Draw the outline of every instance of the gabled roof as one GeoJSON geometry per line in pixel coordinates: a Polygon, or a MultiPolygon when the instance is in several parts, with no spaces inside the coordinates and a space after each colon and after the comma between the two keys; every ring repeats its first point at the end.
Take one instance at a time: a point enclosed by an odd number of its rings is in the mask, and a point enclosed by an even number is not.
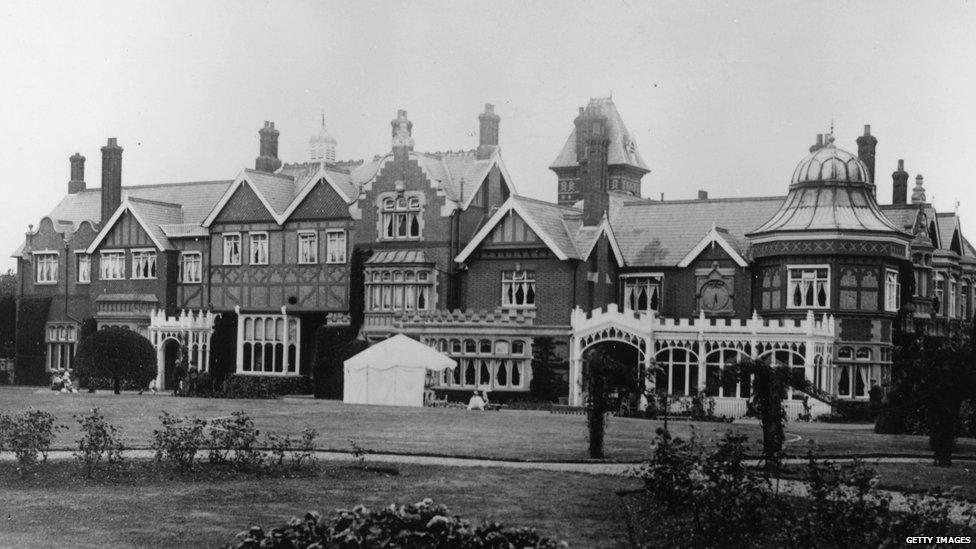
{"type": "MultiPolygon", "coordinates": [[[[649,170],[643,160],[629,131],[626,127],[612,99],[608,98],[593,98],[586,107],[587,112],[594,112],[606,116],[609,136],[608,165],[629,165],[649,172],[649,170]]],[[[575,126],[557,157],[549,168],[565,168],[578,166],[576,146],[576,131],[575,126]]]]}
{"type": "Polygon", "coordinates": [[[127,197],[101,229],[87,250],[89,254],[93,254],[124,213],[129,212],[149,236],[159,251],[173,250],[173,247],[160,225],[182,223],[183,217],[182,207],[178,204],[174,204],[145,200],[131,197],[127,197]]]}
{"type": "Polygon", "coordinates": [[[582,225],[582,212],[574,208],[516,195],[512,195],[481,228],[454,260],[459,263],[464,262],[491,233],[494,228],[511,212],[517,213],[528,226],[559,259],[586,259],[601,235],[606,234],[619,264],[624,265],[624,259],[609,223],[605,219],[600,225],[587,227],[582,225]]]}
{"type": "Polygon", "coordinates": [[[749,241],[744,235],[773,215],[784,201],[782,196],[746,198],[726,198],[699,200],[663,201],[636,200],[624,203],[610,220],[618,243],[628,266],[675,267],[702,241],[702,235],[707,235],[714,225],[727,231],[720,236],[743,257],[748,257],[749,241]]]}
{"type": "Polygon", "coordinates": [[[748,266],[748,262],[741,254],[737,248],[730,234],[726,229],[713,226],[709,232],[703,237],[695,247],[691,249],[677,265],[679,268],[685,268],[707,248],[710,244],[718,244],[740,267],[744,267],[748,266]]]}
{"type": "Polygon", "coordinates": [[[274,220],[280,225],[284,224],[293,211],[298,207],[319,181],[324,180],[331,185],[347,204],[352,202],[358,194],[357,190],[354,195],[350,180],[350,175],[343,170],[329,168],[328,164],[309,163],[287,166],[277,173],[273,174],[256,170],[244,169],[226,190],[203,221],[201,226],[209,227],[237,191],[245,184],[252,189],[274,220]]]}
{"type": "Polygon", "coordinates": [[[950,250],[954,235],[958,234],[960,249],[962,252],[962,232],[959,217],[954,213],[947,212],[943,213],[937,213],[938,225],[937,225],[939,236],[940,249],[950,250]]]}
{"type": "MultiPolygon", "coordinates": [[[[515,194],[515,188],[511,177],[501,157],[500,149],[496,147],[488,159],[478,159],[476,150],[427,153],[410,151],[410,158],[416,160],[433,185],[441,189],[449,199],[459,204],[465,210],[470,204],[493,167],[497,165],[511,193],[515,194]]],[[[383,166],[393,159],[392,152],[381,157],[377,157],[352,172],[350,176],[351,183],[356,186],[358,197],[358,189],[376,177],[383,166]]]]}

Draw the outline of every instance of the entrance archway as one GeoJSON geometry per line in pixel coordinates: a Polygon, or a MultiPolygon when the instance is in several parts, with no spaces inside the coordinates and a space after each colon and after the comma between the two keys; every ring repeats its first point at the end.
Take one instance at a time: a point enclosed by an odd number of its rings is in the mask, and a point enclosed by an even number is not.
{"type": "Polygon", "coordinates": [[[611,409],[625,415],[635,414],[640,405],[640,399],[644,385],[643,375],[644,359],[642,351],[631,343],[617,340],[604,340],[592,344],[585,348],[582,355],[582,364],[581,373],[583,381],[582,394],[582,400],[586,401],[589,388],[587,384],[590,372],[592,358],[599,354],[603,354],[604,364],[608,362],[616,366],[609,374],[608,383],[608,388],[613,404],[611,409]]]}
{"type": "Polygon", "coordinates": [[[174,379],[176,363],[180,353],[180,344],[176,339],[169,338],[163,343],[164,357],[164,381],[161,390],[163,390],[175,388],[175,379],[174,379]]]}

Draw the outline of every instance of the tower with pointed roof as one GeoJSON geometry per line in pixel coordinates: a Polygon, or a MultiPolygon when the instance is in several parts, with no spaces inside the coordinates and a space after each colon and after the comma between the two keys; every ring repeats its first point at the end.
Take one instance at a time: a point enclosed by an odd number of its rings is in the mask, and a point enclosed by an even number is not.
{"type": "Polygon", "coordinates": [[[649,170],[637,149],[636,142],[625,125],[612,98],[591,98],[587,106],[580,108],[572,131],[560,152],[550,167],[558,176],[558,203],[562,205],[572,205],[582,199],[587,193],[583,188],[587,183],[583,180],[586,149],[586,136],[593,132],[585,125],[599,118],[605,120],[608,144],[607,154],[606,181],[607,190],[618,192],[637,197],[641,195],[641,179],[649,170]]]}

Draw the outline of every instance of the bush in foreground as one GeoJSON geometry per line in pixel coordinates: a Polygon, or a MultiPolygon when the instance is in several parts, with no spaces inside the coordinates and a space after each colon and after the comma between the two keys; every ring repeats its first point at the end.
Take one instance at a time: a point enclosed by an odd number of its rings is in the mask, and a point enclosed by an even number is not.
{"type": "Polygon", "coordinates": [[[39,460],[46,461],[56,432],[64,428],[60,425],[56,425],[54,416],[50,413],[38,410],[29,409],[15,415],[0,414],[0,451],[10,451],[14,454],[18,464],[18,470],[21,475],[30,472],[39,460]]]}
{"type": "Polygon", "coordinates": [[[137,390],[146,388],[157,375],[156,352],[148,339],[131,330],[115,327],[107,327],[98,331],[80,343],[74,359],[75,369],[84,386],[90,388],[98,388],[107,380],[117,395],[124,388],[137,390]]]}
{"type": "Polygon", "coordinates": [[[73,416],[78,423],[83,436],[77,441],[78,449],[74,455],[85,467],[86,477],[91,478],[95,469],[104,457],[108,463],[116,463],[123,460],[122,454],[125,449],[120,430],[115,426],[107,422],[98,408],[93,408],[88,415],[77,415],[73,416]]]}
{"type": "Polygon", "coordinates": [[[303,518],[293,517],[284,525],[266,531],[261,527],[255,526],[238,534],[233,542],[225,547],[229,549],[286,548],[375,547],[419,548],[488,547],[503,549],[512,548],[549,548],[568,547],[564,542],[558,542],[541,536],[532,529],[522,528],[507,528],[495,522],[474,527],[469,522],[451,514],[445,506],[435,504],[430,498],[412,505],[391,505],[385,509],[371,510],[361,505],[351,510],[339,510],[329,517],[312,511],[303,518]]]}

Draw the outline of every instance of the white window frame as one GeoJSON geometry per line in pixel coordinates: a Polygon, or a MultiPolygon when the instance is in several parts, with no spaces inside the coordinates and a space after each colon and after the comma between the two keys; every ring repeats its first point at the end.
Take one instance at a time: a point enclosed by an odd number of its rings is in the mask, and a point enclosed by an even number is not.
{"type": "Polygon", "coordinates": [[[787,309],[829,309],[831,305],[831,277],[832,275],[830,265],[823,264],[819,265],[813,265],[799,264],[799,265],[786,265],[787,277],[787,309]],[[805,303],[806,290],[802,290],[801,299],[805,302],[798,305],[794,304],[793,299],[795,279],[800,284],[809,279],[813,285],[813,292],[814,304],[809,304],[805,303]],[[817,284],[823,281],[823,287],[826,297],[825,304],[821,305],[816,303],[819,292],[820,286],[817,284]],[[826,271],[826,276],[823,280],[818,277],[816,272],[821,269],[826,271]],[[805,271],[813,271],[813,279],[805,277],[805,271]],[[800,278],[796,279],[793,277],[794,271],[800,271],[800,278]]]}
{"type": "Polygon", "coordinates": [[[178,275],[178,282],[184,284],[195,284],[202,283],[202,253],[198,251],[180,252],[178,275]],[[196,276],[188,280],[187,273],[187,258],[194,258],[194,263],[190,263],[196,267],[195,272],[196,276]]]}
{"type": "Polygon", "coordinates": [[[249,249],[248,251],[249,265],[269,265],[270,249],[270,239],[267,231],[254,231],[249,233],[249,249]],[[256,237],[259,242],[263,238],[264,257],[256,260],[254,257],[256,246],[255,247],[256,237]]]}
{"type": "Polygon", "coordinates": [[[893,269],[886,269],[885,274],[885,310],[888,312],[896,312],[900,309],[901,291],[901,286],[898,277],[898,271],[893,269]]]}
{"type": "Polygon", "coordinates": [[[240,232],[222,233],[222,249],[223,247],[222,262],[223,265],[233,265],[237,266],[241,265],[242,255],[242,237],[240,232]],[[234,260],[231,245],[232,239],[236,239],[237,247],[236,260],[234,260]]]}
{"type": "Polygon", "coordinates": [[[65,371],[69,372],[73,370],[73,358],[79,332],[80,326],[70,323],[48,323],[45,327],[45,344],[47,348],[47,353],[45,359],[45,370],[49,372],[58,371],[65,371]]]}
{"type": "Polygon", "coordinates": [[[510,308],[530,309],[535,308],[538,301],[538,294],[536,284],[535,271],[529,270],[509,270],[502,271],[501,284],[501,302],[503,307],[510,308]],[[520,286],[524,286],[522,303],[517,303],[515,297],[520,286]],[[531,302],[529,302],[529,294],[531,290],[531,302]],[[512,297],[509,297],[510,292],[512,297]]]}
{"type": "Polygon", "coordinates": [[[348,250],[346,231],[341,229],[336,230],[326,230],[326,264],[344,264],[347,262],[348,250]],[[341,236],[341,257],[333,258],[333,247],[332,236],[341,236]]]}
{"type": "Polygon", "coordinates": [[[100,252],[99,271],[99,280],[126,280],[125,267],[126,263],[124,250],[103,250],[100,252]],[[110,264],[105,261],[108,256],[112,256],[113,262],[119,268],[110,270],[106,267],[110,264]],[[118,276],[108,276],[114,274],[118,276]]]}
{"type": "Polygon", "coordinates": [[[629,273],[620,276],[623,286],[623,309],[641,312],[660,311],[663,299],[663,273],[629,273]],[[631,301],[636,305],[640,295],[635,295],[635,290],[644,290],[647,294],[647,305],[644,309],[640,309],[633,307],[631,301]],[[654,295],[654,291],[656,291],[657,299],[657,308],[653,308],[651,305],[654,295]]]}
{"type": "Polygon", "coordinates": [[[318,263],[318,232],[314,230],[301,230],[297,232],[297,254],[298,264],[309,265],[318,263]],[[303,243],[305,248],[309,253],[303,254],[303,243]]]}
{"type": "Polygon", "coordinates": [[[75,266],[76,284],[89,284],[91,281],[91,255],[81,250],[75,250],[75,266]],[[82,263],[85,263],[86,268],[82,271],[82,263]],[[82,273],[87,274],[83,280],[82,273]]]}
{"type": "Polygon", "coordinates": [[[433,309],[432,302],[435,284],[434,273],[431,269],[386,268],[384,269],[370,269],[366,274],[366,311],[373,312],[427,311],[433,309]]]}
{"type": "Polygon", "coordinates": [[[422,240],[423,228],[423,217],[424,205],[418,196],[388,196],[381,199],[379,206],[381,223],[380,240],[422,240]],[[403,234],[398,230],[402,221],[404,229],[403,234]],[[413,234],[414,221],[416,224],[416,234],[413,234]]]}
{"type": "Polygon", "coordinates": [[[942,272],[936,271],[934,275],[934,298],[938,300],[939,306],[939,310],[934,312],[941,315],[947,316],[946,312],[945,287],[946,276],[942,272]]]}
{"type": "Polygon", "coordinates": [[[134,280],[152,280],[158,278],[158,255],[155,249],[131,249],[131,278],[134,280]],[[137,263],[145,260],[150,271],[149,275],[142,276],[143,265],[137,263]]]}
{"type": "Polygon", "coordinates": [[[47,250],[33,252],[34,284],[39,285],[54,285],[58,283],[60,266],[60,255],[57,251],[47,250]],[[42,270],[41,266],[42,259],[47,266],[42,270]],[[51,268],[50,261],[53,256],[53,269],[51,268]],[[42,278],[42,274],[46,275],[42,278]]]}
{"type": "Polygon", "coordinates": [[[301,341],[301,319],[296,316],[267,314],[241,314],[238,321],[237,362],[236,373],[246,375],[295,376],[300,375],[301,341]],[[270,345],[273,349],[269,354],[265,347],[270,345]]]}

